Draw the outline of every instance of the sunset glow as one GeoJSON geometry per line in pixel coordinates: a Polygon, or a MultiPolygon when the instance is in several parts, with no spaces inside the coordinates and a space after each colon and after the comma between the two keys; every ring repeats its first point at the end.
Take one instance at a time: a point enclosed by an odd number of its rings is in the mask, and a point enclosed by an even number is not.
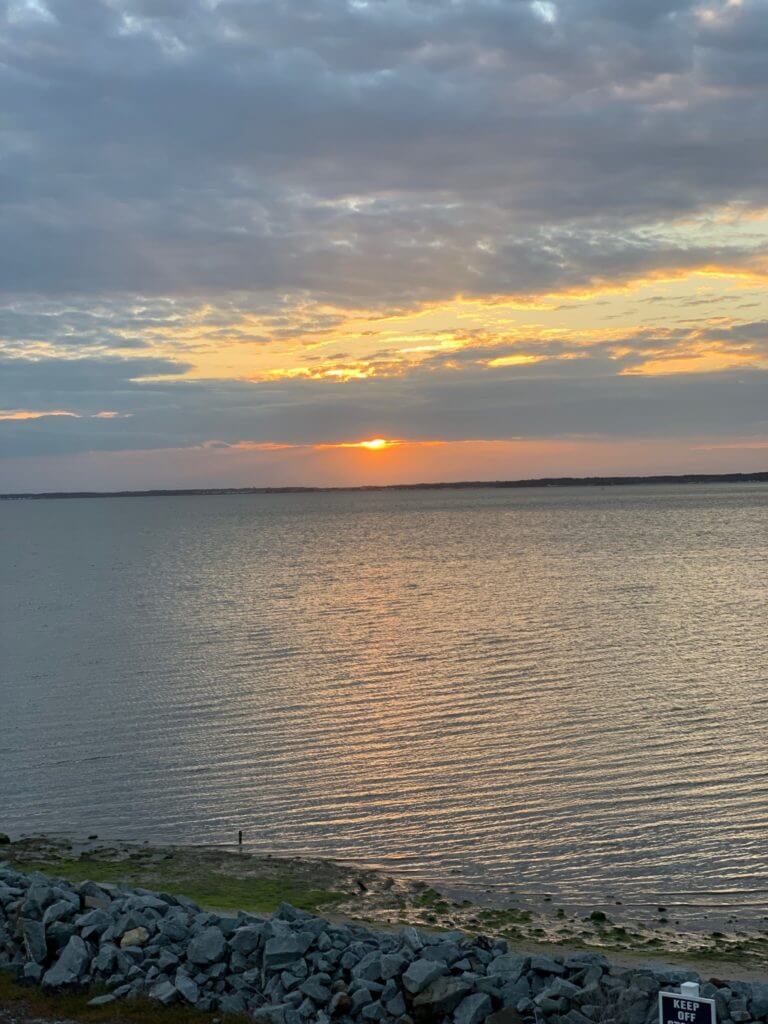
{"type": "Polygon", "coordinates": [[[589,476],[609,442],[626,474],[648,466],[645,444],[661,465],[673,449],[679,469],[713,467],[747,471],[763,468],[768,383],[768,206],[760,125],[768,118],[768,94],[744,54],[761,67],[765,18],[757,0],[710,0],[689,4],[497,3],[359,3],[279,4],[114,2],[99,4],[100,17],[81,21],[67,3],[43,17],[44,5],[20,5],[4,29],[9,158],[3,248],[13,254],[0,295],[0,468],[6,489],[87,478],[98,488],[103,452],[125,467],[125,487],[157,481],[149,452],[167,453],[168,486],[325,481],[330,485],[440,472],[454,479],[515,477],[537,468],[522,452],[545,447],[552,464],[589,476]],[[75,53],[68,89],[61,89],[60,54],[75,53]],[[93,82],[121,116],[106,118],[93,82]],[[579,463],[565,459],[577,442],[579,463]]]}
{"type": "Polygon", "coordinates": [[[399,442],[387,440],[380,438],[373,439],[360,442],[359,446],[371,451],[379,451],[393,446],[399,442]]]}

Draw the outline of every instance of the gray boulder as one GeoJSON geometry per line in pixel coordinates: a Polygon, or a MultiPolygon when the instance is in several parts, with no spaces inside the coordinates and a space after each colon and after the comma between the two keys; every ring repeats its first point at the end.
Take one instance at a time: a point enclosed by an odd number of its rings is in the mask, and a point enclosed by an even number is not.
{"type": "Polygon", "coordinates": [[[459,1005],[454,1014],[454,1021],[458,1024],[479,1024],[492,1012],[492,1005],[489,996],[483,993],[474,993],[466,997],[459,1005]]]}
{"type": "Polygon", "coordinates": [[[387,1012],[381,1002],[377,1000],[363,1007],[360,1017],[364,1020],[375,1022],[381,1021],[387,1016],[387,1012]]]}
{"type": "Polygon", "coordinates": [[[756,1018],[768,1018],[768,983],[760,982],[752,982],[751,990],[750,1008],[752,1015],[756,1018]]]}
{"type": "Polygon", "coordinates": [[[471,985],[460,978],[441,976],[434,980],[414,998],[413,1005],[415,1014],[419,1020],[440,1020],[452,1012],[471,991],[471,985]]]}
{"type": "Polygon", "coordinates": [[[561,997],[572,999],[582,993],[582,989],[573,983],[561,977],[557,977],[553,983],[546,989],[546,994],[555,998],[561,997]]]}
{"type": "Polygon", "coordinates": [[[46,908],[42,917],[43,924],[47,926],[55,922],[72,916],[76,909],[71,902],[65,899],[60,899],[46,908]]]}
{"type": "Polygon", "coordinates": [[[424,944],[421,937],[416,929],[410,925],[401,930],[401,936],[404,944],[416,953],[423,948],[424,944]]]}
{"type": "Polygon", "coordinates": [[[226,954],[227,946],[226,940],[220,929],[214,926],[206,928],[193,938],[187,949],[187,957],[190,962],[199,965],[205,965],[217,963],[223,960],[226,954]]]}
{"type": "Polygon", "coordinates": [[[497,975],[502,977],[505,983],[517,980],[523,972],[527,958],[522,956],[518,956],[513,954],[505,954],[496,957],[488,964],[487,969],[488,975],[497,975]]]}
{"type": "Polygon", "coordinates": [[[543,975],[564,975],[566,970],[562,963],[556,961],[550,957],[544,956],[532,956],[530,964],[531,970],[543,975]]]}
{"type": "Polygon", "coordinates": [[[92,970],[105,974],[111,973],[115,964],[117,956],[117,948],[113,945],[109,943],[104,943],[100,947],[98,952],[92,962],[92,970]]]}
{"type": "Polygon", "coordinates": [[[312,942],[314,937],[310,932],[304,931],[284,936],[275,936],[267,941],[264,953],[264,967],[271,970],[280,970],[290,967],[305,954],[312,942]]]}
{"type": "Polygon", "coordinates": [[[43,987],[49,989],[54,989],[78,986],[86,973],[90,962],[90,954],[86,944],[78,935],[73,935],[70,939],[56,962],[45,974],[42,981],[43,987]]]}
{"type": "Polygon", "coordinates": [[[168,980],[164,978],[150,989],[149,994],[150,998],[159,1002],[164,1005],[170,1005],[176,1001],[178,995],[176,987],[168,980]]]}
{"type": "Polygon", "coordinates": [[[25,950],[28,959],[40,964],[45,962],[47,955],[46,927],[38,920],[22,919],[21,927],[25,950]]]}
{"type": "Polygon", "coordinates": [[[46,908],[57,900],[53,888],[46,880],[36,880],[28,887],[22,906],[22,916],[40,920],[46,908]]]}
{"type": "Polygon", "coordinates": [[[323,1005],[327,1004],[331,1001],[332,993],[328,987],[315,977],[308,979],[299,986],[299,991],[305,996],[311,999],[316,1003],[323,1005]]]}
{"type": "Polygon", "coordinates": [[[235,951],[246,957],[254,953],[259,947],[262,937],[262,928],[255,925],[250,925],[236,929],[229,941],[230,947],[235,951]]]}
{"type": "Polygon", "coordinates": [[[189,929],[186,925],[181,915],[169,915],[161,921],[159,928],[159,934],[171,942],[183,942],[187,940],[189,936],[189,929]]]}
{"type": "Polygon", "coordinates": [[[384,954],[380,957],[381,976],[382,980],[386,981],[396,977],[402,973],[409,961],[409,959],[401,953],[395,952],[396,953],[384,954]]]}
{"type": "Polygon", "coordinates": [[[41,982],[44,971],[42,964],[33,961],[29,961],[23,966],[22,978],[24,983],[32,985],[37,985],[41,982]]]}
{"type": "Polygon", "coordinates": [[[403,987],[414,996],[422,991],[433,981],[446,972],[446,964],[422,958],[412,962],[402,976],[403,987]]]}
{"type": "Polygon", "coordinates": [[[226,995],[220,1000],[219,1009],[225,1014],[239,1015],[245,1013],[247,1006],[247,1001],[245,997],[242,993],[235,993],[226,995]]]}
{"type": "Polygon", "coordinates": [[[110,893],[103,887],[91,881],[84,881],[78,888],[82,898],[84,907],[92,909],[107,909],[110,905],[112,901],[110,893]]]}
{"type": "Polygon", "coordinates": [[[382,977],[382,959],[381,954],[377,951],[372,951],[366,955],[356,964],[351,969],[351,974],[353,978],[359,978],[376,981],[382,977]]]}
{"type": "Polygon", "coordinates": [[[385,1005],[387,1010],[390,1015],[396,1018],[403,1016],[406,1012],[406,1005],[402,993],[398,992],[391,1000],[387,1001],[385,1005]]]}

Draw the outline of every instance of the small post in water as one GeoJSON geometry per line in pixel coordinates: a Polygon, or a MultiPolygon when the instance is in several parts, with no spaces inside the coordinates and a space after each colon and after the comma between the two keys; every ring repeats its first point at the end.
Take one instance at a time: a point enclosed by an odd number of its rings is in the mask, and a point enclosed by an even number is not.
{"type": "Polygon", "coordinates": [[[240,850],[242,848],[243,838],[243,831],[239,829],[238,834],[238,846],[240,850]]]}

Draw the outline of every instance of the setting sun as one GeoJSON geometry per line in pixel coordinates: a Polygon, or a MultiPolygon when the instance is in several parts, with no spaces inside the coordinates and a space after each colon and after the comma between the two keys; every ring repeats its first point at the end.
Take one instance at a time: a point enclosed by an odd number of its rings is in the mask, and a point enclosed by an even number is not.
{"type": "Polygon", "coordinates": [[[358,446],[374,451],[378,451],[395,445],[397,442],[380,438],[373,439],[360,442],[358,446]]]}

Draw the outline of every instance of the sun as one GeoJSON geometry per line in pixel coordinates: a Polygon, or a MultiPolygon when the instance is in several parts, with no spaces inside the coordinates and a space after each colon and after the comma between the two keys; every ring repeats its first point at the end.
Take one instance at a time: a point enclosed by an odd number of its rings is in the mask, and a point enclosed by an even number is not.
{"type": "Polygon", "coordinates": [[[371,451],[379,451],[391,447],[397,443],[397,442],[381,438],[376,438],[359,442],[359,446],[371,451]]]}

